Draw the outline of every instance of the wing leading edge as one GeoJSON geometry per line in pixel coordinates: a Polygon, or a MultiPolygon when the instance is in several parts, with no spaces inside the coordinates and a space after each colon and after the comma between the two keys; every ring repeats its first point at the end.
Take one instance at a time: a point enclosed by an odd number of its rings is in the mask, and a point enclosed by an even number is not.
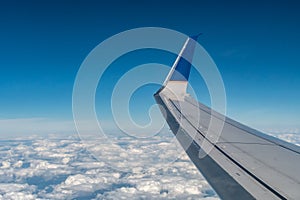
{"type": "Polygon", "coordinates": [[[154,94],[157,103],[161,105],[162,112],[166,113],[165,118],[172,131],[194,164],[222,199],[300,199],[300,173],[299,169],[300,165],[300,148],[294,145],[264,134],[248,127],[220,114],[208,107],[196,101],[187,94],[186,90],[191,66],[190,62],[193,57],[196,37],[192,38],[188,38],[177,58],[161,89],[154,94]],[[224,125],[221,134],[217,141],[210,139],[216,134],[212,132],[208,134],[208,129],[209,123],[213,120],[220,120],[224,125]],[[198,156],[201,151],[207,154],[204,157],[198,156]]]}

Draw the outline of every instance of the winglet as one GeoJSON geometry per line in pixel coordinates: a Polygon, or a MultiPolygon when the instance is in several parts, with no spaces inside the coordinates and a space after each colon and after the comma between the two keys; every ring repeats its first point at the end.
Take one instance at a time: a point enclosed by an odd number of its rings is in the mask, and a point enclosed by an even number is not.
{"type": "Polygon", "coordinates": [[[201,33],[194,36],[189,37],[184,44],[169,73],[163,84],[162,88],[158,91],[157,90],[156,94],[161,92],[162,91],[166,88],[171,89],[172,93],[180,96],[186,94],[186,89],[191,67],[191,63],[193,58],[196,42],[201,33]]]}
{"type": "Polygon", "coordinates": [[[164,85],[165,87],[169,80],[170,81],[187,81],[189,77],[191,66],[191,64],[194,52],[195,46],[195,42],[201,34],[201,33],[194,36],[189,37],[186,41],[181,50],[171,69],[163,85],[164,85]]]}

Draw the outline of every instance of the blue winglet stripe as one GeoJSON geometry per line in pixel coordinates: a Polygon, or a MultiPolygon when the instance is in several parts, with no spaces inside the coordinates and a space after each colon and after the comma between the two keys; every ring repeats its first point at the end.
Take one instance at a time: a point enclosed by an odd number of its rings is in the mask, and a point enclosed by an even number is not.
{"type": "Polygon", "coordinates": [[[173,73],[170,79],[170,81],[187,81],[189,77],[191,67],[191,63],[188,61],[192,61],[193,55],[194,55],[195,43],[193,40],[197,41],[198,38],[200,34],[198,34],[198,35],[190,37],[192,40],[189,41],[181,57],[178,62],[174,72],[173,73]],[[187,59],[187,60],[185,59],[186,57],[187,59]]]}
{"type": "Polygon", "coordinates": [[[180,58],[180,59],[170,79],[172,81],[187,81],[189,77],[191,65],[188,61],[183,58],[180,58]]]}

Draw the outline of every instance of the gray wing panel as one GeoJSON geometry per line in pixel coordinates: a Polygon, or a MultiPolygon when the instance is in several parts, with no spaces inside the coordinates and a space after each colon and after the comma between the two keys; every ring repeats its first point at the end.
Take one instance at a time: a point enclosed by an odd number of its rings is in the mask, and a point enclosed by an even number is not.
{"type": "MultiPolygon", "coordinates": [[[[222,199],[232,199],[234,193],[221,189],[236,184],[240,186],[233,187],[240,191],[245,190],[244,194],[248,193],[250,197],[258,199],[300,199],[300,174],[298,169],[300,166],[300,160],[299,147],[282,141],[254,130],[235,121],[225,117],[188,97],[183,101],[173,101],[162,95],[157,95],[156,99],[159,103],[164,105],[165,109],[169,111],[169,115],[173,117],[173,122],[170,122],[170,117],[166,120],[174,133],[180,128],[183,131],[177,131],[192,138],[193,144],[198,147],[198,151],[194,149],[193,151],[187,152],[194,163],[215,189],[222,199]],[[224,121],[224,127],[220,136],[217,141],[209,139],[217,136],[212,130],[207,136],[207,130],[212,118],[224,121]],[[204,162],[198,155],[204,142],[211,146],[210,151],[206,159],[211,159],[210,162],[204,162]],[[218,174],[225,179],[221,179],[212,178],[214,173],[218,174]],[[217,168],[223,169],[222,174],[217,168]],[[200,112],[200,119],[197,117],[200,112]],[[202,166],[204,165],[212,165],[210,166],[202,166]],[[206,167],[206,171],[202,169],[206,167]]],[[[180,141],[181,137],[176,137],[180,141]]]]}

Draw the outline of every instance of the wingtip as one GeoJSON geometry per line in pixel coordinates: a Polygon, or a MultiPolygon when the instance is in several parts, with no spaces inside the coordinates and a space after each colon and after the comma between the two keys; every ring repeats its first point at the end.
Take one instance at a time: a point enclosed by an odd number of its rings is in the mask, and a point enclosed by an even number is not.
{"type": "Polygon", "coordinates": [[[203,34],[204,33],[199,33],[197,34],[189,37],[195,40],[196,42],[201,34],[202,36],[203,34]]]}

